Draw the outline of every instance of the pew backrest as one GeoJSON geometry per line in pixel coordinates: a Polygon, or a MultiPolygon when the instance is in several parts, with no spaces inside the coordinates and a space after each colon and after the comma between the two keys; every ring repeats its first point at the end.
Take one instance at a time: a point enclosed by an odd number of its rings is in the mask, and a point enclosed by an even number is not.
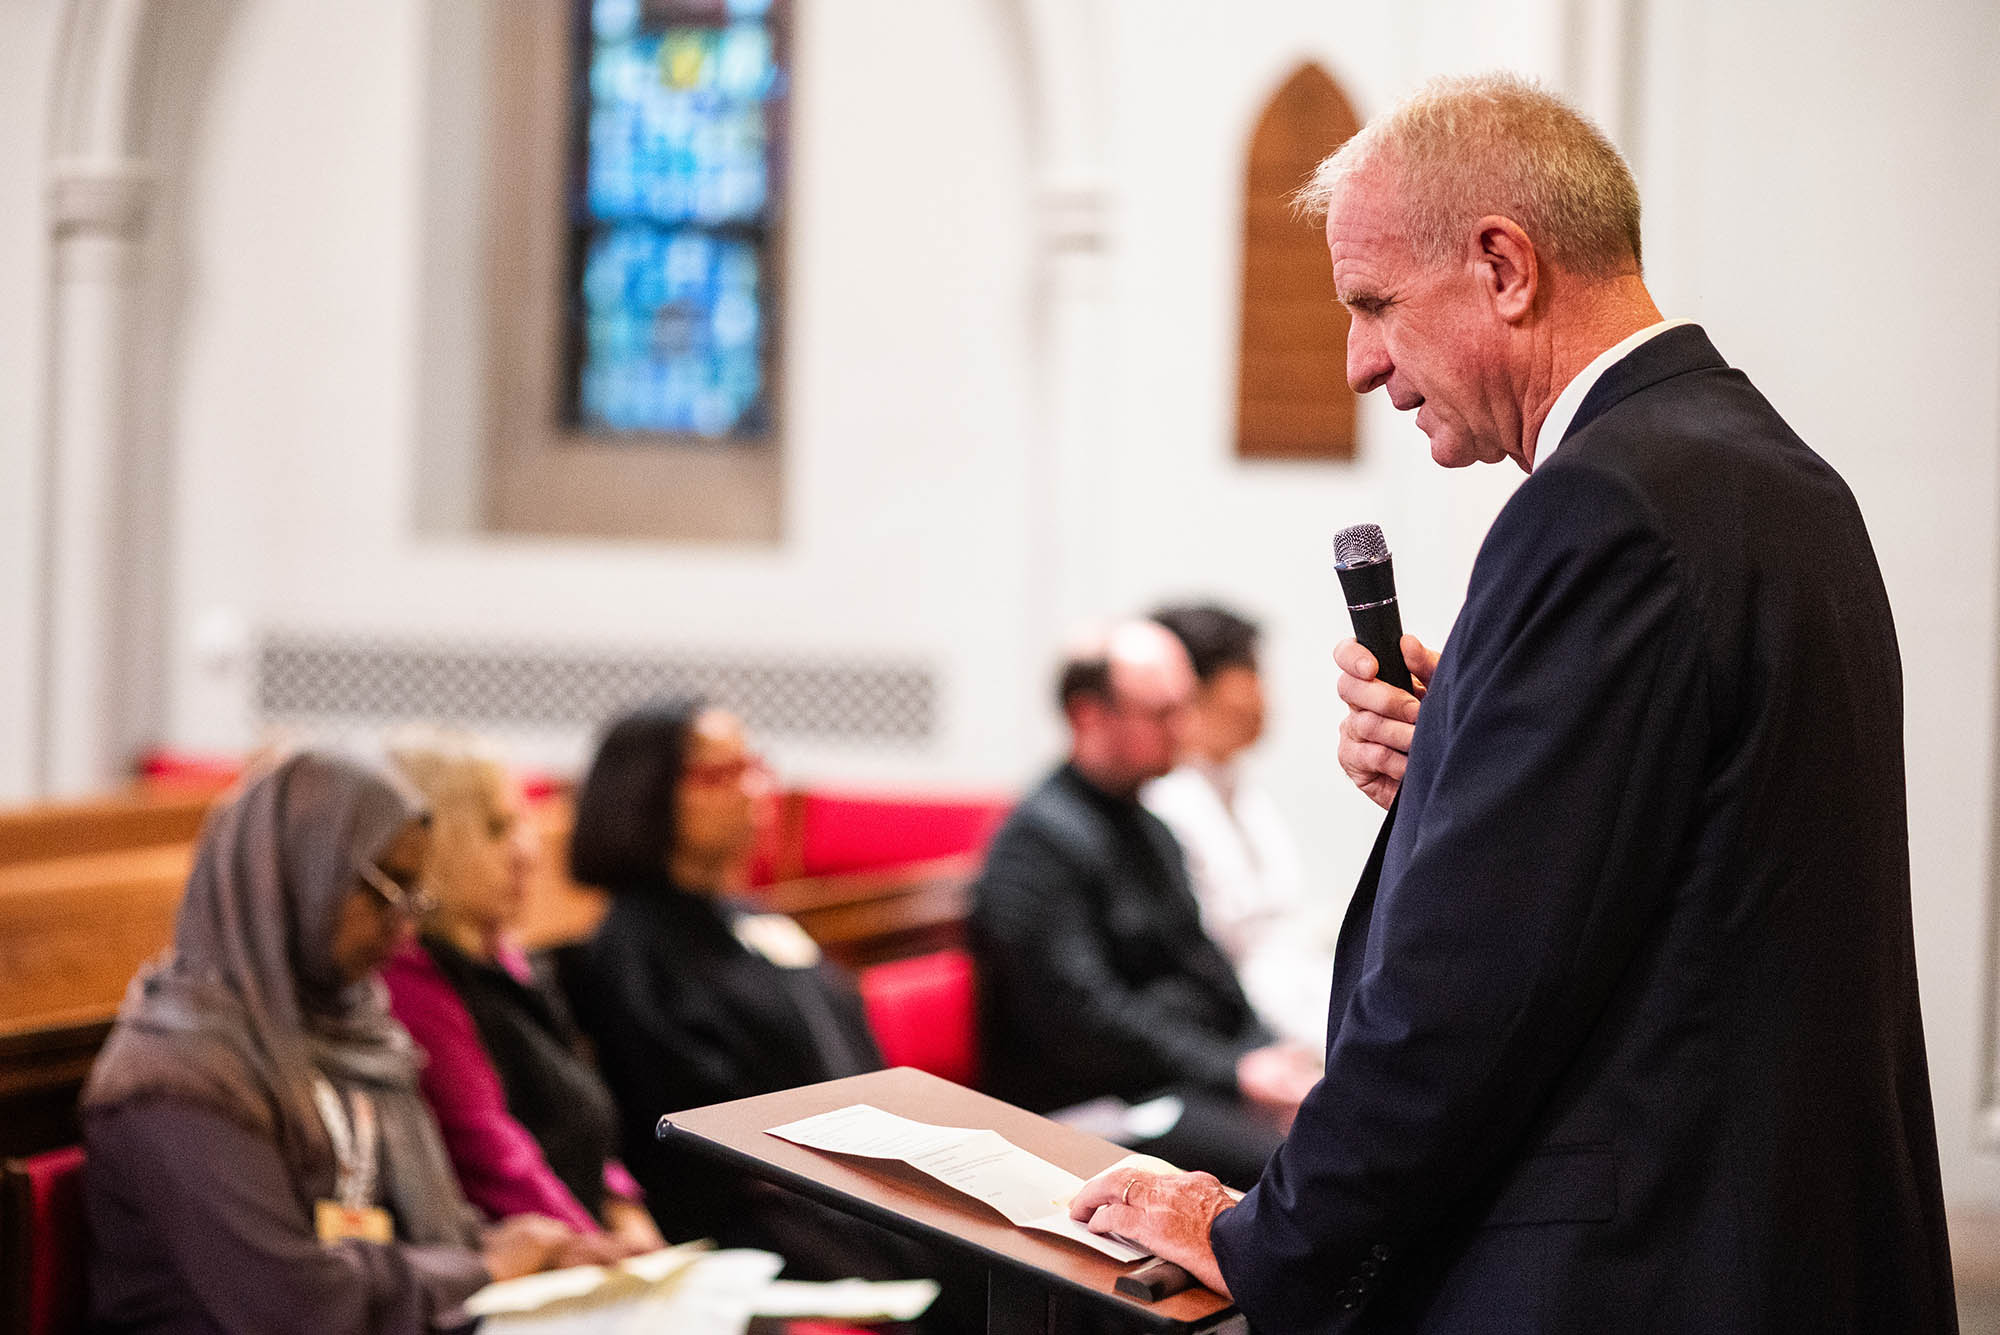
{"type": "Polygon", "coordinates": [[[961,854],[893,868],[784,881],[753,892],[759,906],[793,917],[831,958],[851,969],[961,945],[971,883],[979,865],[975,855],[961,854]]]}
{"type": "Polygon", "coordinates": [[[214,799],[211,793],[180,791],[135,791],[125,795],[87,801],[51,803],[0,810],[0,867],[90,854],[111,853],[170,844],[192,844],[214,799]]]}
{"type": "Polygon", "coordinates": [[[857,980],[870,1026],[888,1066],[911,1066],[967,1087],[977,1088],[979,1079],[978,1024],[975,964],[964,949],[952,948],[870,966],[859,973],[857,980]]]}
{"type": "Polygon", "coordinates": [[[110,1017],[137,968],[171,941],[174,920],[193,854],[192,844],[182,843],[41,860],[0,868],[0,1033],[14,1033],[110,1017]]]}

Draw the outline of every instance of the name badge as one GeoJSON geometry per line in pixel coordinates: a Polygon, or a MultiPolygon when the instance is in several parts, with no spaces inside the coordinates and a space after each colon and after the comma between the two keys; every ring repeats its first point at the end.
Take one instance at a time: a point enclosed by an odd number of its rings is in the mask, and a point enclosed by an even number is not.
{"type": "Polygon", "coordinates": [[[790,917],[780,914],[758,914],[739,917],[733,925],[734,934],[742,945],[781,968],[794,969],[811,968],[819,962],[821,953],[817,943],[790,917]]]}
{"type": "Polygon", "coordinates": [[[383,1245],[394,1241],[394,1223],[388,1211],[372,1204],[377,1186],[380,1134],[373,1100],[365,1091],[355,1090],[350,1106],[323,1075],[315,1079],[314,1095],[336,1157],[335,1198],[318,1200],[315,1205],[315,1230],[323,1245],[354,1238],[383,1245]]]}
{"type": "Polygon", "coordinates": [[[388,1210],[378,1207],[360,1207],[344,1205],[337,1201],[321,1199],[315,1205],[315,1225],[318,1238],[325,1245],[349,1239],[357,1239],[378,1244],[389,1244],[394,1237],[392,1220],[388,1210]]]}

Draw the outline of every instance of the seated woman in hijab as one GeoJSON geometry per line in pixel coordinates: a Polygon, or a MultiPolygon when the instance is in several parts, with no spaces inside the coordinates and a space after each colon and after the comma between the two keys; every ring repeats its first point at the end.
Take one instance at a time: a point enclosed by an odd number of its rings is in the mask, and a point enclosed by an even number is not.
{"type": "Polygon", "coordinates": [[[136,978],[83,1094],[92,1317],[100,1329],[137,1332],[312,1331],[402,1335],[463,1325],[462,1302],[483,1284],[569,1262],[573,1233],[541,1216],[521,1216],[483,1230],[461,1196],[435,1126],[419,1094],[410,1039],[389,1016],[374,971],[408,929],[428,837],[421,799],[386,776],[343,758],[306,751],[266,770],[210,816],[200,838],[170,951],[136,978]]]}
{"type": "Polygon", "coordinates": [[[609,914],[563,982],[621,1112],[624,1154],[669,1238],[715,1237],[726,1245],[762,1246],[785,1255],[800,1276],[822,1278],[869,1272],[868,1257],[842,1253],[854,1222],[831,1229],[797,1197],[774,1201],[702,1161],[668,1157],[654,1134],[661,1114],[878,1069],[882,1063],[854,985],[789,918],[755,912],[736,898],[753,841],[757,805],[769,782],[746,748],[741,722],[726,711],[683,699],[640,709],[617,720],[604,737],[578,796],[570,859],[574,879],[612,892],[609,914]]]}
{"type": "Polygon", "coordinates": [[[586,1244],[606,1262],[664,1245],[635,1183],[616,1158],[617,1111],[597,1071],[577,1049],[578,1038],[560,993],[506,934],[521,910],[538,846],[518,789],[495,752],[465,735],[431,732],[407,735],[391,748],[394,764],[430,804],[431,841],[423,882],[433,901],[417,940],[402,942],[383,969],[392,1012],[427,1054],[419,1084],[438,1122],[467,1200],[491,1218],[534,1212],[563,1222],[596,1241],[586,1244]]]}

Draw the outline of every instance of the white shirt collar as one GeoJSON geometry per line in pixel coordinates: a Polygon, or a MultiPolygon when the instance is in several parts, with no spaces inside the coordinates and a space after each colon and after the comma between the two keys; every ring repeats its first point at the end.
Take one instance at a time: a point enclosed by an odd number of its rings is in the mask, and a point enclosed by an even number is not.
{"type": "Polygon", "coordinates": [[[1238,765],[1234,759],[1219,763],[1204,755],[1190,753],[1185,762],[1193,771],[1201,775],[1211,786],[1220,798],[1225,808],[1232,808],[1238,781],[1238,765]]]}
{"type": "Polygon", "coordinates": [[[1548,416],[1540,426],[1532,455],[1532,468],[1539,469],[1556,451],[1588,393],[1607,370],[1645,342],[1671,329],[1694,322],[1686,319],[1660,321],[1636,332],[1601,353],[1570,381],[1559,395],[1548,416]]]}

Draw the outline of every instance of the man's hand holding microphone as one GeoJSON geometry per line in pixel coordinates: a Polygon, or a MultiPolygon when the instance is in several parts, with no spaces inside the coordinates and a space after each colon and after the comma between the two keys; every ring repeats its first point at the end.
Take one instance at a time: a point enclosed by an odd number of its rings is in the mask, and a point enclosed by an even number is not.
{"type": "Polygon", "coordinates": [[[1422,696],[1439,658],[1413,635],[1400,636],[1400,650],[1412,679],[1413,693],[1379,679],[1377,657],[1353,638],[1345,639],[1335,649],[1335,661],[1340,670],[1336,690],[1350,710],[1340,727],[1337,755],[1342,769],[1361,791],[1386,810],[1394,800],[1404,774],[1422,696]]]}
{"type": "Polygon", "coordinates": [[[1393,802],[1403,777],[1422,695],[1439,659],[1415,637],[1402,633],[1391,555],[1379,525],[1359,524],[1340,530],[1335,537],[1336,568],[1356,634],[1339,645],[1334,656],[1341,672],[1336,689],[1351,711],[1340,727],[1339,762],[1351,781],[1385,810],[1393,802]]]}

